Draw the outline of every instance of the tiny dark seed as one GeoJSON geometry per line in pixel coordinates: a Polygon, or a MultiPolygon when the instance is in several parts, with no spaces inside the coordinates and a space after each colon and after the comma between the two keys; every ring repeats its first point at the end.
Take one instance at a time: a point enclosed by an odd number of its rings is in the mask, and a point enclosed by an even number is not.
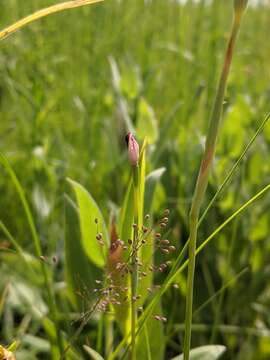
{"type": "Polygon", "coordinates": [[[148,231],[148,228],[143,226],[142,230],[144,234],[145,233],[148,231]]]}

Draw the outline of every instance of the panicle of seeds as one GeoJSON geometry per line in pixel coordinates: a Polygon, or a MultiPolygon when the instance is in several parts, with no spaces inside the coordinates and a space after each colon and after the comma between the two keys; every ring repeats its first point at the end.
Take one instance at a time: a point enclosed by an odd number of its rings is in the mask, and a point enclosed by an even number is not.
{"type": "MultiPolygon", "coordinates": [[[[136,245],[136,249],[133,248],[133,243],[132,239],[128,239],[126,244],[120,239],[118,239],[112,243],[111,247],[116,249],[119,245],[124,250],[129,250],[128,259],[117,262],[114,271],[119,272],[122,277],[132,274],[132,262],[134,251],[138,252],[141,246],[149,246],[152,240],[156,250],[159,249],[163,254],[167,255],[175,250],[175,246],[171,245],[169,240],[162,237],[163,229],[167,227],[169,220],[169,209],[166,209],[156,225],[161,229],[159,231],[155,231],[155,226],[153,227],[148,224],[148,226],[144,225],[139,229],[137,224],[135,222],[132,226],[137,237],[136,245]]],[[[110,303],[111,304],[119,306],[128,301],[135,302],[141,298],[141,295],[132,296],[128,295],[128,286],[115,286],[113,279],[113,273],[108,272],[106,275],[104,283],[107,285],[102,285],[103,281],[99,280],[96,280],[97,288],[93,290],[101,298],[98,307],[98,311],[108,311],[110,303]]],[[[142,258],[142,262],[138,255],[135,260],[135,261],[139,268],[139,281],[148,275],[148,272],[164,272],[171,265],[171,261],[166,261],[158,265],[150,264],[149,266],[142,258]]],[[[97,227],[96,239],[100,245],[104,245],[102,234],[98,230],[98,219],[94,219],[97,227]]],[[[160,288],[160,285],[153,285],[152,287],[148,287],[147,290],[149,294],[160,288]]],[[[154,315],[155,319],[159,321],[165,322],[167,321],[166,317],[159,315],[154,315]]],[[[150,219],[150,215],[148,213],[144,218],[146,222],[150,219]]],[[[143,307],[138,307],[138,311],[143,311],[143,307]]]]}

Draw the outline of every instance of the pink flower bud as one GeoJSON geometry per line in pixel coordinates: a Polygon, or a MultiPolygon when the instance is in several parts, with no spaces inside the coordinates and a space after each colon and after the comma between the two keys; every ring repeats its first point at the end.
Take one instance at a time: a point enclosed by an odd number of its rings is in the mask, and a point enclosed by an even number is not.
{"type": "Polygon", "coordinates": [[[138,165],[139,155],[139,146],[134,136],[130,132],[126,135],[125,139],[127,144],[128,150],[128,154],[129,160],[132,166],[136,166],[138,165]]]}

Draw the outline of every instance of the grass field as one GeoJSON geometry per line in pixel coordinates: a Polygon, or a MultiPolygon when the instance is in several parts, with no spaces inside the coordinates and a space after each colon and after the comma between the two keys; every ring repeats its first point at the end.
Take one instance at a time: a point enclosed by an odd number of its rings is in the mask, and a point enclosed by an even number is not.
{"type": "MultiPolygon", "coordinates": [[[[168,229],[163,234],[177,250],[168,256],[158,250],[153,256],[155,264],[173,261],[181,251],[189,236],[189,212],[207,131],[209,119],[233,17],[233,1],[207,0],[181,2],[173,0],[105,0],[104,2],[67,11],[41,19],[0,42],[0,272],[0,344],[6,347],[16,341],[16,359],[59,359],[59,354],[70,345],[65,359],[99,359],[96,354],[89,355],[90,347],[107,359],[128,358],[128,306],[109,304],[105,311],[91,311],[99,296],[94,290],[102,280],[106,285],[108,270],[114,261],[111,251],[104,249],[102,257],[95,235],[102,231],[105,243],[119,237],[126,243],[132,232],[133,217],[130,178],[131,172],[124,138],[128,131],[134,132],[141,147],[147,136],[145,197],[141,204],[141,215],[150,214],[150,227],[156,233],[165,209],[169,209],[168,229]],[[127,342],[118,347],[125,335],[127,342]],[[90,197],[79,184],[89,191],[90,197]],[[94,221],[98,217],[98,229],[94,221]]],[[[221,360],[268,360],[270,356],[270,289],[269,194],[266,190],[262,195],[215,235],[196,259],[193,308],[192,347],[215,344],[227,346],[221,360]]],[[[269,39],[270,7],[268,1],[249,6],[245,14],[236,46],[224,102],[223,119],[213,167],[201,210],[202,214],[270,110],[270,52],[269,39]]],[[[270,183],[270,123],[266,122],[222,191],[200,224],[197,242],[198,246],[245,203],[270,183]]],[[[183,270],[176,275],[172,284],[160,298],[136,340],[137,359],[172,359],[183,352],[187,271],[183,270]]],[[[37,10],[57,2],[49,0],[1,0],[0,5],[0,29],[37,10]]],[[[145,309],[157,291],[152,286],[166,284],[170,263],[165,270],[147,274],[138,287],[143,297],[137,303],[145,309]]],[[[154,245],[139,253],[145,268],[151,267],[154,245]]],[[[217,359],[217,352],[213,355],[207,354],[205,360],[217,359]]],[[[129,280],[118,280],[129,288],[129,280]]],[[[181,265],[189,257],[185,252],[181,265]]],[[[143,225],[139,212],[137,223],[143,225]]]]}

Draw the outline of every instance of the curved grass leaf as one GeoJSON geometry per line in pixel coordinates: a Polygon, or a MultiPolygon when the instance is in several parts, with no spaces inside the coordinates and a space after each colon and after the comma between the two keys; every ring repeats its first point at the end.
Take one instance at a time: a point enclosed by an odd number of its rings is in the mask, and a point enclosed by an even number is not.
{"type": "Polygon", "coordinates": [[[70,179],[67,179],[73,188],[75,192],[79,210],[80,225],[82,245],[85,252],[93,264],[101,268],[105,266],[107,254],[107,250],[109,245],[109,239],[105,223],[102,215],[95,201],[89,193],[83,186],[76,182],[70,179]],[[102,238],[104,242],[104,246],[101,246],[96,239],[97,233],[102,233],[102,238]],[[95,221],[96,218],[98,221],[98,229],[95,221]]]}
{"type": "Polygon", "coordinates": [[[20,20],[4,29],[0,31],[0,40],[4,39],[13,33],[17,31],[23,27],[39,19],[49,15],[69,9],[92,4],[103,1],[104,0],[70,0],[72,1],[68,1],[57,4],[40,10],[20,20]]]}

